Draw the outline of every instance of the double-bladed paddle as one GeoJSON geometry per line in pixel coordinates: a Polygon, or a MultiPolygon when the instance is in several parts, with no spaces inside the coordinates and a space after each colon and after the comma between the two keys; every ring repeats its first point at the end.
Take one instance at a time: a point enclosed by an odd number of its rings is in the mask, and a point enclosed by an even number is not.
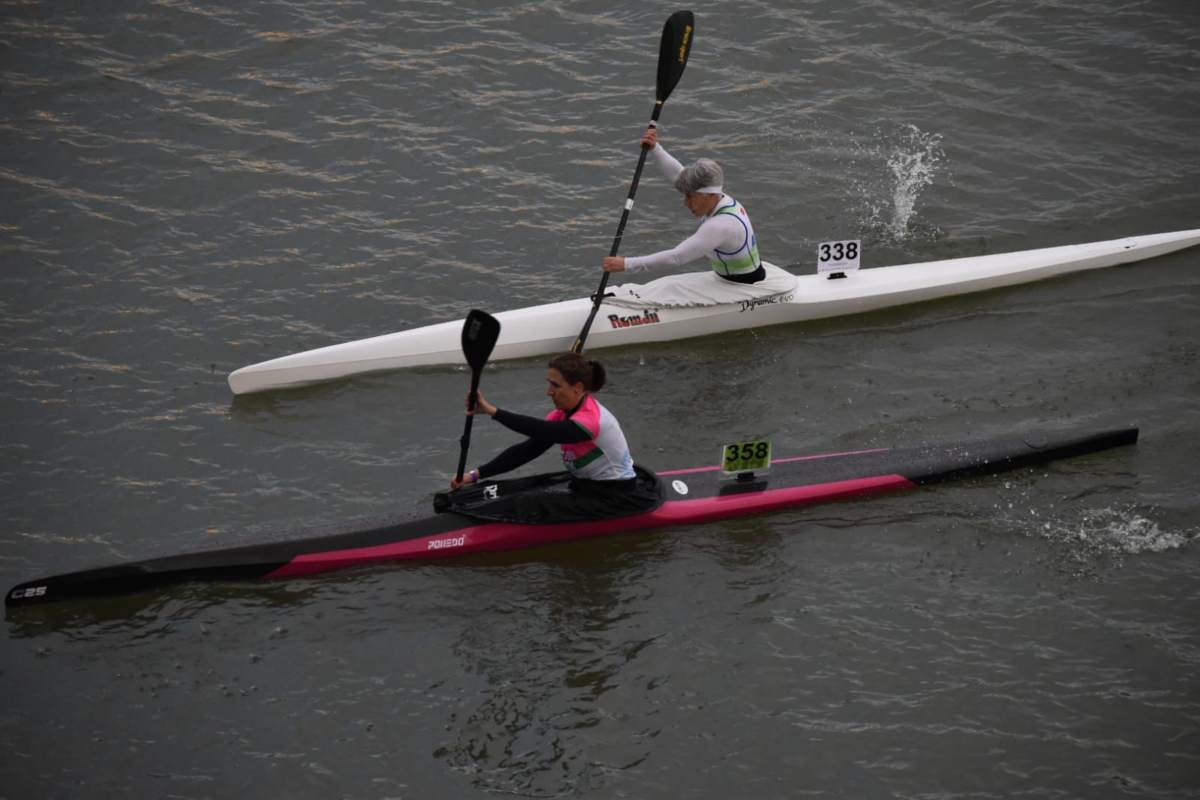
{"type": "MultiPolygon", "coordinates": [[[[472,372],[468,404],[470,410],[474,411],[477,401],[477,394],[482,370],[489,358],[500,333],[500,324],[498,320],[485,312],[478,310],[471,310],[465,320],[461,337],[462,350],[472,372]]],[[[456,482],[462,482],[466,461],[474,415],[468,414],[465,419],[463,435],[460,440],[461,451],[456,474],[456,482]]]]}
{"type": "MultiPolygon", "coordinates": [[[[677,84],[685,68],[693,40],[694,16],[691,11],[678,11],[669,17],[663,28],[658,64],[656,91],[656,100],[649,125],[655,126],[665,102],[677,84]]],[[[649,149],[643,145],[609,256],[613,257],[617,255],[649,149]]],[[[610,273],[604,272],[587,319],[572,348],[572,352],[581,353],[590,328],[602,302],[610,273]]]]}

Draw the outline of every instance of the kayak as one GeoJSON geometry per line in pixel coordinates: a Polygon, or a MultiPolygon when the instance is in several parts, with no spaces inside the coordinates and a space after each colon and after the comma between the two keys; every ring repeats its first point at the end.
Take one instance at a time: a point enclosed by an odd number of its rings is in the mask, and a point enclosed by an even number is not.
{"type": "Polygon", "coordinates": [[[57,575],[22,583],[6,592],[5,605],[11,607],[75,598],[133,592],[185,581],[301,578],[336,569],[384,562],[436,560],[679,525],[703,523],[819,503],[911,489],[948,480],[1000,472],[1136,443],[1137,428],[1086,432],[1035,433],[998,439],[900,449],[877,448],[775,459],[767,470],[726,476],[722,466],[708,466],[646,474],[656,486],[656,501],[644,510],[612,518],[524,523],[489,513],[488,497],[502,503],[510,492],[541,491],[539,481],[552,476],[481,482],[461,492],[440,496],[442,513],[357,522],[342,530],[290,540],[145,560],[57,575]],[[467,491],[468,501],[454,500],[467,491]]]}
{"type": "MultiPolygon", "coordinates": [[[[1035,281],[1079,271],[1104,268],[1155,257],[1200,244],[1200,229],[1090,243],[850,271],[837,279],[818,274],[798,276],[795,291],[780,296],[710,306],[633,308],[608,302],[601,305],[587,341],[589,349],[674,340],[758,327],[848,315],[1035,281]]],[[[302,386],[372,372],[423,366],[464,364],[460,343],[461,319],[302,352],[239,368],[227,377],[231,390],[237,395],[302,386]]],[[[491,358],[515,359],[570,351],[593,304],[589,298],[581,298],[497,313],[503,329],[491,358]]]]}

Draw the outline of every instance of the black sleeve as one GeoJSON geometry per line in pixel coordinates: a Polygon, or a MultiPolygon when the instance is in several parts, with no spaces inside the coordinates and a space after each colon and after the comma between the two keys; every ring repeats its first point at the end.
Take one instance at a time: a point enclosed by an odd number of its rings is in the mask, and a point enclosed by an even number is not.
{"type": "Polygon", "coordinates": [[[497,409],[494,419],[515,432],[525,435],[546,445],[572,443],[588,441],[591,437],[585,429],[568,419],[557,421],[550,421],[497,409]]]}
{"type": "Polygon", "coordinates": [[[480,479],[489,477],[516,469],[535,459],[544,453],[552,446],[552,442],[542,442],[532,439],[528,439],[506,449],[495,458],[478,468],[480,479]]]}

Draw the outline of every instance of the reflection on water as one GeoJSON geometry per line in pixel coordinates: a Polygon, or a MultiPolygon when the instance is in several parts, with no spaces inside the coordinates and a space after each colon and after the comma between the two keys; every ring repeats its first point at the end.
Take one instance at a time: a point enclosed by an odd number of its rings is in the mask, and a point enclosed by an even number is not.
{"type": "MultiPolygon", "coordinates": [[[[510,576],[523,592],[503,605],[492,609],[485,623],[465,625],[453,649],[463,668],[486,679],[482,690],[463,707],[454,710],[446,722],[447,737],[432,754],[469,778],[474,786],[490,792],[540,796],[557,796],[601,788],[606,774],[635,767],[649,755],[655,730],[628,730],[628,719],[605,698],[611,693],[626,693],[646,677],[638,664],[639,655],[668,634],[647,625],[642,609],[659,559],[668,556],[659,539],[632,544],[631,537],[619,537],[611,543],[594,542],[545,550],[548,562],[512,565],[510,576]]],[[[653,690],[652,682],[640,690],[653,690]]]]}

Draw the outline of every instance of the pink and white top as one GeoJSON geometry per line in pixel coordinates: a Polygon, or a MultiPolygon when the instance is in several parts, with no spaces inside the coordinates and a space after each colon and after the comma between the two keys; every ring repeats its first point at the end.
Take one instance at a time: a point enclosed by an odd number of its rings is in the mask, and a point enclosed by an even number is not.
{"type": "Polygon", "coordinates": [[[568,417],[565,411],[554,409],[546,417],[547,421],[560,421],[568,419],[582,429],[589,437],[585,442],[561,444],[564,466],[575,477],[592,480],[618,480],[634,478],[633,460],[625,438],[618,422],[614,415],[589,394],[574,413],[568,417]]]}

